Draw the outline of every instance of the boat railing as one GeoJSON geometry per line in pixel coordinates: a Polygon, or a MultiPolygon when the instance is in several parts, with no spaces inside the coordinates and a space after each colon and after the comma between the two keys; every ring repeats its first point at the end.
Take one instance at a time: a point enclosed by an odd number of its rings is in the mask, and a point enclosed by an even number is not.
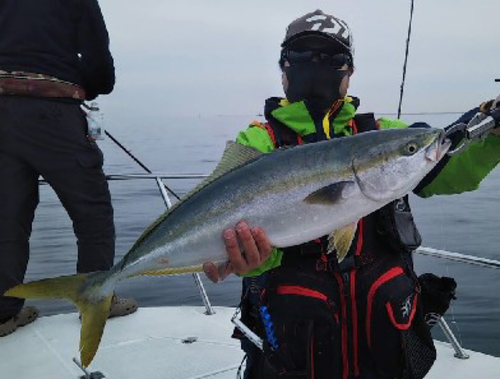
{"type": "MultiPolygon", "coordinates": [[[[483,267],[495,269],[500,269],[500,261],[481,257],[442,250],[426,247],[421,247],[414,251],[422,255],[468,264],[483,267]]],[[[455,351],[455,357],[462,359],[466,359],[469,357],[460,344],[445,320],[443,316],[439,321],[439,324],[443,332],[455,351]]]]}
{"type": "MultiPolygon", "coordinates": [[[[111,181],[130,180],[154,180],[157,185],[166,207],[169,209],[172,205],[168,192],[171,191],[162,180],[174,180],[205,179],[208,175],[195,173],[189,174],[155,173],[149,173],[147,174],[114,174],[106,175],[107,179],[111,181]]],[[[420,247],[415,252],[419,254],[478,266],[496,269],[500,269],[500,261],[485,258],[426,247],[420,247]]],[[[443,316],[439,321],[439,325],[450,344],[455,350],[455,357],[462,359],[466,359],[469,357],[457,339],[444,318],[443,316]]],[[[198,273],[194,273],[193,278],[197,287],[206,310],[206,315],[212,315],[215,313],[201,279],[198,273]]],[[[262,349],[262,340],[256,335],[251,332],[237,317],[233,317],[233,323],[253,342],[262,349]]]]}

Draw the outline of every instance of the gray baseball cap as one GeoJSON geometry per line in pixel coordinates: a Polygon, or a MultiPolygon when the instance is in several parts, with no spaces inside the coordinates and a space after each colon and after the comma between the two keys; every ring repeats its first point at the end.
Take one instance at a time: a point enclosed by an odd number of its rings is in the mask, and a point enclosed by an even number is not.
{"type": "Polygon", "coordinates": [[[353,46],[352,34],[348,26],[344,21],[333,16],[324,13],[318,9],[299,18],[290,23],[287,28],[284,40],[281,45],[283,49],[315,49],[330,50],[334,52],[345,52],[353,56],[354,51],[353,46]]]}

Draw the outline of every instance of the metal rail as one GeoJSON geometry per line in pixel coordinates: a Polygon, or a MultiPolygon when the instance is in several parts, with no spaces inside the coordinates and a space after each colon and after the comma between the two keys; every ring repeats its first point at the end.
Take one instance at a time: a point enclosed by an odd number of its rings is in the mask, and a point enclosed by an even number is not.
{"type": "MultiPolygon", "coordinates": [[[[109,174],[105,176],[108,181],[115,181],[138,180],[148,180],[167,179],[171,180],[176,179],[178,180],[181,179],[189,180],[194,179],[204,179],[209,176],[205,174],[195,174],[197,173],[189,174],[174,174],[168,173],[148,174],[134,173],[132,174],[109,174]]],[[[39,184],[47,184],[47,182],[43,179],[39,180],[39,184]]]]}
{"type": "MultiPolygon", "coordinates": [[[[216,314],[212,307],[202,281],[198,273],[193,273],[193,278],[198,288],[201,297],[205,307],[207,315],[211,315],[216,314]]],[[[168,195],[165,184],[162,182],[161,178],[157,176],[155,179],[167,209],[171,208],[172,204],[168,195]]]]}
{"type": "Polygon", "coordinates": [[[459,359],[467,359],[470,357],[469,356],[465,351],[460,344],[452,331],[445,320],[443,316],[439,320],[439,324],[442,330],[452,347],[454,348],[455,352],[454,356],[459,359]]]}
{"type": "Polygon", "coordinates": [[[478,266],[491,268],[496,269],[500,269],[500,261],[491,259],[478,257],[471,255],[469,255],[442,250],[425,247],[419,247],[415,252],[422,255],[430,256],[438,258],[445,259],[478,266]]]}
{"type": "Polygon", "coordinates": [[[208,177],[208,175],[202,174],[173,174],[166,173],[162,174],[110,174],[105,176],[109,180],[124,180],[147,179],[152,179],[156,180],[157,178],[164,179],[204,179],[208,177]]]}
{"type": "MultiPolygon", "coordinates": [[[[422,255],[434,257],[477,266],[495,269],[500,269],[500,261],[486,258],[478,257],[471,255],[464,254],[431,248],[425,247],[420,247],[415,252],[422,255]]],[[[455,351],[455,357],[461,359],[466,359],[470,357],[464,350],[460,344],[452,331],[443,317],[439,320],[439,324],[449,342],[455,351]]]]}

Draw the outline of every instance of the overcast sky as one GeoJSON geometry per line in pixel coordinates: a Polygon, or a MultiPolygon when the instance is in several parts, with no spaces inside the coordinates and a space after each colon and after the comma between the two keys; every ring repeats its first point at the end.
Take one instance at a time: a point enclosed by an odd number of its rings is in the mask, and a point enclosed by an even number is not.
{"type": "MultiPolygon", "coordinates": [[[[147,114],[156,118],[178,115],[256,114],[262,112],[264,100],[271,96],[282,95],[280,72],[277,63],[286,26],[294,19],[316,9],[335,15],[348,23],[354,35],[356,72],[351,80],[350,93],[361,98],[363,111],[395,112],[397,108],[411,0],[332,0],[328,1],[256,0],[248,1],[226,0],[185,0],[181,1],[159,0],[100,0],[101,5],[108,28],[117,71],[117,85],[112,95],[98,98],[109,119],[131,112],[147,114]]],[[[464,110],[500,92],[500,83],[494,83],[494,78],[500,78],[500,0],[416,0],[403,112],[464,110]]]]}

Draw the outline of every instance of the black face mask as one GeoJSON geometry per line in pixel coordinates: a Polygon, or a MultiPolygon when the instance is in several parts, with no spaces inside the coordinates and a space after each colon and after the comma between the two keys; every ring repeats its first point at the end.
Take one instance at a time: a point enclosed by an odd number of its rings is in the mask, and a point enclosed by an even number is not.
{"type": "Polygon", "coordinates": [[[344,77],[348,74],[348,70],[339,70],[331,65],[315,62],[306,62],[304,63],[295,64],[283,68],[288,80],[288,87],[285,91],[287,98],[290,102],[305,101],[321,110],[326,111],[332,106],[334,102],[340,98],[340,85],[344,77]]]}

